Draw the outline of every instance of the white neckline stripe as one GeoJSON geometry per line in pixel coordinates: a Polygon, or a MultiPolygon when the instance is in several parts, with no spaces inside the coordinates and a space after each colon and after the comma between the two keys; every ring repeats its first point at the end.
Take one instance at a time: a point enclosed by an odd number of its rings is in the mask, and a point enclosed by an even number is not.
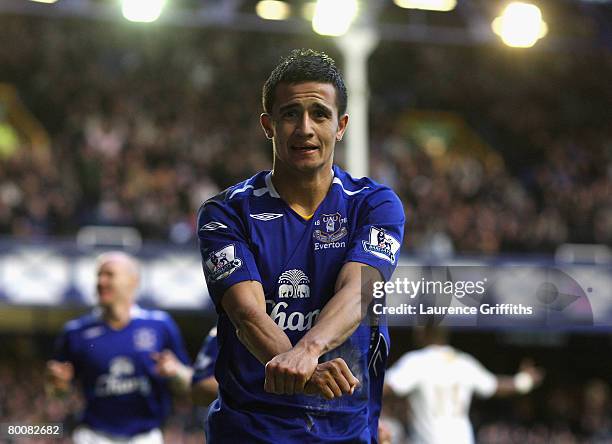
{"type": "Polygon", "coordinates": [[[271,197],[280,198],[280,196],[276,190],[271,180],[272,172],[269,172],[265,177],[266,186],[254,190],[254,186],[250,184],[245,185],[242,187],[234,190],[230,195],[228,199],[232,199],[235,195],[243,192],[249,189],[253,189],[253,195],[259,197],[269,193],[271,197]]]}
{"type": "Polygon", "coordinates": [[[334,177],[333,182],[335,184],[339,184],[342,189],[344,193],[350,196],[357,194],[365,190],[371,188],[368,186],[366,186],[358,190],[354,191],[347,190],[345,189],[343,184],[339,178],[338,177],[334,177]]]}
{"type": "Polygon", "coordinates": [[[230,194],[229,199],[231,199],[238,193],[244,192],[245,191],[250,188],[251,189],[255,188],[252,185],[248,184],[243,187],[235,190],[230,194]]]}
{"type": "Polygon", "coordinates": [[[275,188],[273,183],[271,179],[272,179],[272,171],[270,171],[265,177],[265,181],[267,188],[270,193],[271,197],[278,198],[280,198],[280,196],[275,188]]]}
{"type": "Polygon", "coordinates": [[[257,197],[259,197],[267,193],[270,190],[266,187],[261,187],[263,188],[255,189],[253,192],[253,194],[257,197]]]}
{"type": "MultiPolygon", "coordinates": [[[[159,310],[155,310],[147,312],[147,310],[143,309],[137,304],[133,304],[130,308],[130,319],[146,319],[151,317],[156,318],[161,318],[156,312],[159,310]]],[[[97,320],[101,320],[103,311],[101,307],[97,306],[93,308],[90,314],[93,318],[97,320]]]]}

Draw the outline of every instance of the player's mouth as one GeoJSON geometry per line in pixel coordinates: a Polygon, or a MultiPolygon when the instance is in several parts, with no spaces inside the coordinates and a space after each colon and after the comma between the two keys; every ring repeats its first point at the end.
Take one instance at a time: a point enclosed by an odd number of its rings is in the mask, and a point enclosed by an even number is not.
{"type": "Polygon", "coordinates": [[[111,289],[107,287],[104,287],[98,286],[97,289],[98,294],[101,296],[108,294],[111,292],[111,289]]]}
{"type": "Polygon", "coordinates": [[[313,145],[294,145],[290,148],[295,151],[307,153],[305,152],[311,152],[319,150],[319,146],[313,145]]]}

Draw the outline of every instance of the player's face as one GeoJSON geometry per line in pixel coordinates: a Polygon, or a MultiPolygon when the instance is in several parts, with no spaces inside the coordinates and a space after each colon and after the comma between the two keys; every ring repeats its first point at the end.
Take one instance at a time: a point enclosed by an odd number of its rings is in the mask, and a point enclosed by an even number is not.
{"type": "Polygon", "coordinates": [[[97,283],[98,301],[101,306],[110,306],[117,303],[126,302],[131,300],[136,290],[138,280],[132,271],[119,262],[113,261],[108,261],[101,265],[98,270],[97,283]]]}
{"type": "Polygon", "coordinates": [[[307,172],[315,172],[319,170],[329,170],[332,166],[335,143],[342,138],[348,121],[348,115],[338,116],[338,111],[336,103],[336,91],[333,85],[329,83],[309,82],[301,83],[281,83],[276,87],[274,105],[270,115],[264,113],[261,117],[261,122],[267,136],[273,139],[275,162],[275,168],[286,168],[292,171],[307,172]]]}

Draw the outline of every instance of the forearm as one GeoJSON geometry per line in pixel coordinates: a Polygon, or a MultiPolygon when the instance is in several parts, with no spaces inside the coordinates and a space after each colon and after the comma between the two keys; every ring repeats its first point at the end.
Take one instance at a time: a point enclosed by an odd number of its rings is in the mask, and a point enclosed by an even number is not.
{"type": "Polygon", "coordinates": [[[223,307],[235,327],[237,336],[243,345],[264,365],[274,357],[291,349],[292,345],[288,337],[270,317],[267,313],[264,293],[260,283],[255,281],[245,281],[234,285],[224,294],[222,302],[223,307]]]}
{"type": "Polygon", "coordinates": [[[362,310],[360,296],[359,292],[349,288],[344,288],[334,295],[334,296],[321,311],[317,319],[316,323],[300,341],[296,344],[296,348],[302,348],[313,354],[320,356],[334,349],[343,343],[356,330],[362,319],[362,310]]]}
{"type": "Polygon", "coordinates": [[[288,337],[268,315],[265,311],[256,311],[254,310],[234,320],[233,321],[236,328],[236,334],[243,345],[264,365],[274,357],[279,354],[290,350],[292,345],[288,337]]]}
{"type": "Polygon", "coordinates": [[[323,308],[318,316],[315,324],[296,346],[320,356],[334,349],[346,341],[359,325],[367,311],[365,308],[371,299],[373,282],[381,277],[376,269],[359,263],[349,262],[343,266],[340,272],[336,283],[335,294],[323,308]]]}
{"type": "Polygon", "coordinates": [[[44,384],[45,391],[47,395],[52,397],[59,398],[64,398],[70,394],[72,390],[71,384],[61,385],[55,384],[47,380],[44,384]]]}
{"type": "Polygon", "coordinates": [[[214,376],[212,376],[202,380],[198,382],[192,386],[191,395],[192,402],[197,405],[206,406],[210,404],[218,395],[218,384],[214,376]]]}
{"type": "Polygon", "coordinates": [[[44,385],[46,393],[50,396],[63,397],[69,394],[72,390],[72,381],[74,377],[74,369],[71,363],[52,360],[47,362],[45,373],[45,378],[44,385]]]}
{"type": "Polygon", "coordinates": [[[498,385],[494,396],[502,397],[519,394],[519,395],[529,393],[534,387],[536,382],[532,376],[527,372],[522,372],[522,371],[513,376],[497,376],[498,385]]]}
{"type": "Polygon", "coordinates": [[[170,383],[171,390],[177,395],[182,395],[188,393],[191,385],[191,378],[193,374],[193,369],[179,362],[175,375],[169,379],[170,383]]]}

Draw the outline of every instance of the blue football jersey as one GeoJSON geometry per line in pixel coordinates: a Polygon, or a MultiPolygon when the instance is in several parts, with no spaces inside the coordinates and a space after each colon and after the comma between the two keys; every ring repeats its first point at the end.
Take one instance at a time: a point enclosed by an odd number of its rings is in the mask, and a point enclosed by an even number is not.
{"type": "Polygon", "coordinates": [[[320,363],[341,356],[362,385],[354,394],[329,401],[324,398],[304,395],[284,396],[266,393],[264,389],[265,368],[238,340],[233,325],[220,304],[225,291],[236,283],[247,280],[259,280],[264,290],[268,313],[295,345],[313,325],[320,311],[333,296],[338,273],[346,262],[357,262],[375,267],[386,281],[390,278],[397,264],[405,220],[401,202],[390,189],[367,178],[354,179],[335,165],[330,190],[311,218],[306,220],[289,207],[280,197],[273,185],[270,172],[262,172],[205,202],[198,215],[198,232],[206,282],[218,313],[218,354],[215,374],[220,386],[220,396],[209,411],[208,434],[218,443],[237,436],[249,442],[269,442],[283,436],[285,442],[370,442],[369,417],[374,408],[369,403],[371,397],[370,370],[373,341],[379,342],[379,331],[386,331],[385,324],[376,325],[373,319],[365,320],[342,345],[321,357],[320,363]],[[259,426],[248,425],[251,421],[259,422],[259,426]]]}
{"type": "Polygon", "coordinates": [[[172,398],[167,379],[158,375],[151,354],[166,349],[172,350],[180,361],[189,366],[187,354],[177,326],[166,312],[155,310],[147,310],[134,306],[131,311],[131,319],[128,325],[119,330],[114,330],[103,321],[100,310],[96,309],[90,314],[67,323],[58,339],[55,360],[70,361],[74,365],[76,377],[82,386],[86,402],[82,421],[92,429],[113,435],[129,437],[161,426],[163,421],[170,412],[172,398]]]}
{"type": "Polygon", "coordinates": [[[196,384],[202,380],[214,376],[214,369],[218,354],[217,335],[217,327],[215,326],[210,331],[205,340],[196,358],[193,368],[194,372],[192,376],[192,384],[196,384]]]}

